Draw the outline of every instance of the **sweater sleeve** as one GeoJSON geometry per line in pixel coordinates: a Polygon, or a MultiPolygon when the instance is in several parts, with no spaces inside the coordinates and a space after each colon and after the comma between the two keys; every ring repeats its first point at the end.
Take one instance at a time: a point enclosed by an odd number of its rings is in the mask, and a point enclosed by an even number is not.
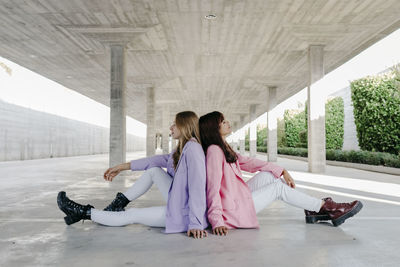
{"type": "Polygon", "coordinates": [[[208,219],[211,224],[213,229],[217,227],[224,226],[224,221],[222,215],[222,208],[220,192],[221,184],[223,173],[223,167],[224,155],[222,150],[216,145],[213,145],[208,148],[206,157],[207,177],[207,193],[208,219]]]}
{"type": "Polygon", "coordinates": [[[272,172],[273,175],[277,178],[278,178],[282,175],[284,168],[269,162],[260,160],[255,158],[252,158],[241,155],[238,153],[236,153],[238,157],[239,165],[242,170],[247,171],[253,173],[259,171],[265,171],[272,172]]]}
{"type": "Polygon", "coordinates": [[[188,229],[200,229],[202,230],[206,227],[204,217],[206,213],[206,173],[205,158],[203,150],[200,144],[193,142],[185,153],[186,157],[187,166],[188,174],[188,189],[189,197],[188,201],[189,209],[189,224],[188,229]]]}
{"type": "Polygon", "coordinates": [[[130,163],[130,168],[133,172],[134,171],[146,170],[153,167],[159,167],[166,168],[167,166],[168,158],[172,155],[170,154],[164,154],[162,155],[157,155],[149,157],[136,160],[132,160],[130,163]]]}

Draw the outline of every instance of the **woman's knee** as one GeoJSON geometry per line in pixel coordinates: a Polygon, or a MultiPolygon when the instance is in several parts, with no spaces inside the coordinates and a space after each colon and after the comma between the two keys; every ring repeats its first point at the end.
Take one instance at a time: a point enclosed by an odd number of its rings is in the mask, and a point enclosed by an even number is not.
{"type": "MultiPolygon", "coordinates": [[[[150,176],[151,180],[154,182],[156,182],[158,180],[166,180],[167,176],[169,179],[169,174],[163,169],[159,167],[153,167],[149,169],[148,169],[150,176]]],[[[169,180],[168,178],[167,180],[169,180]]]]}
{"type": "Polygon", "coordinates": [[[162,172],[164,172],[164,170],[160,167],[153,167],[148,169],[145,171],[152,175],[158,174],[162,172]]]}
{"type": "Polygon", "coordinates": [[[265,176],[263,177],[274,178],[276,177],[271,173],[273,172],[265,171],[260,171],[259,174],[265,176]]]}
{"type": "Polygon", "coordinates": [[[257,175],[261,176],[260,178],[269,184],[270,183],[277,182],[279,179],[274,176],[271,172],[266,171],[262,171],[257,175]]]}

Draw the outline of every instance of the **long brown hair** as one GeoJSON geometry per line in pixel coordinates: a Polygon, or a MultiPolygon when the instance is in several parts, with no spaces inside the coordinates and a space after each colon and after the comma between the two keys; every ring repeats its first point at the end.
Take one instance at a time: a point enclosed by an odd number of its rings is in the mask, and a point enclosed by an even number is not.
{"type": "Polygon", "coordinates": [[[214,144],[219,146],[223,151],[227,162],[232,163],[236,162],[237,156],[233,149],[229,145],[223,138],[220,133],[220,124],[224,119],[223,114],[217,111],[212,112],[200,117],[199,123],[201,142],[204,152],[206,153],[209,146],[214,144]]]}
{"type": "Polygon", "coordinates": [[[198,117],[195,112],[189,111],[184,111],[176,114],[175,119],[176,128],[177,127],[181,133],[176,150],[173,155],[174,167],[176,169],[178,163],[183,149],[185,145],[191,138],[195,138],[200,145],[201,143],[199,131],[199,121],[198,117]]]}

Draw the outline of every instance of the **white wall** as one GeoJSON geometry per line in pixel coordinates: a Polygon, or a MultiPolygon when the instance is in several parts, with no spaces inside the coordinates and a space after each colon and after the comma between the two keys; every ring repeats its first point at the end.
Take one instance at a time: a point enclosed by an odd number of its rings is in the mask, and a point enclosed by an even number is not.
{"type": "MultiPolygon", "coordinates": [[[[0,100],[0,161],[37,159],[40,158],[61,157],[83,155],[109,153],[109,129],[102,127],[54,115],[7,103],[0,100]]],[[[145,150],[145,138],[127,134],[127,151],[134,151],[145,150]]]]}

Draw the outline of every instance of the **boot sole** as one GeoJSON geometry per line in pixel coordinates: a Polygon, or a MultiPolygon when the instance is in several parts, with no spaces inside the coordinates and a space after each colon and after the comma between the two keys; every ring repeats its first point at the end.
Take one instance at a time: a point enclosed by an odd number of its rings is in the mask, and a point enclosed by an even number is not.
{"type": "Polygon", "coordinates": [[[310,224],[314,224],[319,222],[317,221],[324,221],[332,219],[328,216],[330,215],[315,215],[313,216],[307,216],[305,217],[306,223],[310,224]]]}
{"type": "Polygon", "coordinates": [[[77,220],[70,216],[66,216],[65,218],[64,216],[64,220],[67,225],[70,225],[79,221],[80,220],[77,220]]]}
{"type": "Polygon", "coordinates": [[[332,221],[333,225],[337,227],[338,226],[344,223],[346,219],[347,219],[354,216],[356,214],[363,208],[363,206],[362,202],[359,201],[355,207],[349,212],[336,219],[332,219],[332,221]]]}

